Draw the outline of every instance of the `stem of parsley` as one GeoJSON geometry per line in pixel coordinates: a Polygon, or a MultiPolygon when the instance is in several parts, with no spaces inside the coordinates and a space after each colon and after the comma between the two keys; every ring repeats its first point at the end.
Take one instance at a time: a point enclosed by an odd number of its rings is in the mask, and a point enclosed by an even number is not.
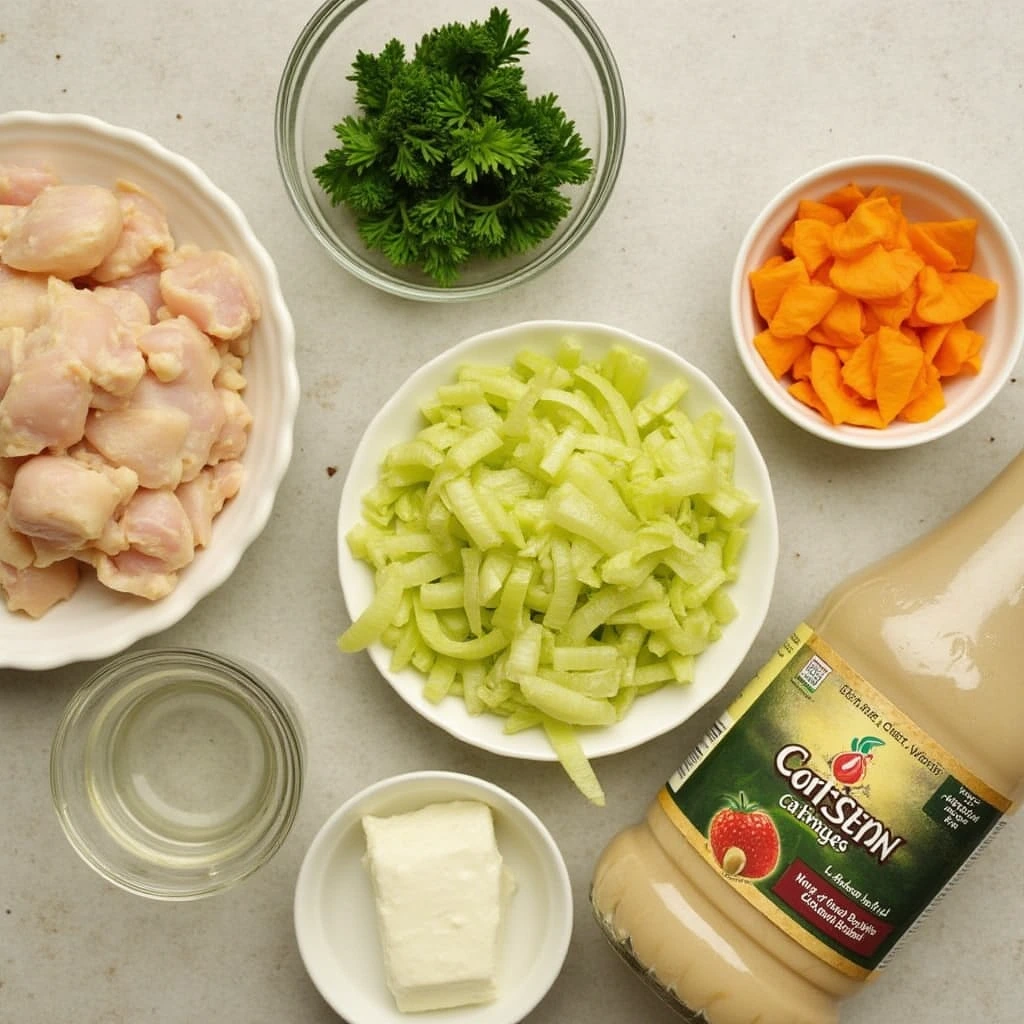
{"type": "Polygon", "coordinates": [[[369,247],[383,252],[393,264],[417,266],[443,286],[455,285],[460,271],[472,257],[499,258],[528,251],[551,235],[572,205],[560,186],[583,184],[591,175],[594,161],[553,93],[530,98],[524,84],[520,57],[528,51],[527,28],[512,30],[508,11],[494,7],[485,22],[443,24],[423,37],[408,60],[402,43],[393,38],[378,55],[358,52],[349,79],[355,83],[360,116],[349,116],[333,127],[339,143],[312,172],[334,205],[345,204],[355,213],[360,235],[369,247]]]}

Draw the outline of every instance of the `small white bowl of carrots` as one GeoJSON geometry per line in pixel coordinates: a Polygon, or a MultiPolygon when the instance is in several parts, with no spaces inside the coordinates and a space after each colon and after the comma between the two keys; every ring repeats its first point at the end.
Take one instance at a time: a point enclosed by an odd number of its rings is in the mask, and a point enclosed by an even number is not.
{"type": "Polygon", "coordinates": [[[970,186],[945,170],[916,160],[890,156],[865,156],[832,162],[799,178],[773,198],[747,232],[736,259],[731,286],[731,318],[739,354],[756,387],[788,419],[817,436],[849,446],[872,449],[901,449],[941,437],[967,423],[987,406],[1011,375],[1024,347],[1024,263],[1012,235],[996,210],[970,186]]]}

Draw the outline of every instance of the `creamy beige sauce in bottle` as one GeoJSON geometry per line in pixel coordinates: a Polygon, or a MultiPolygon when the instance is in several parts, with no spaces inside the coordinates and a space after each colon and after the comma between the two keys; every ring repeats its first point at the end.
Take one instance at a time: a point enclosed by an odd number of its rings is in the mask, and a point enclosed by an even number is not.
{"type": "MultiPolygon", "coordinates": [[[[923,538],[839,585],[806,623],[860,675],[963,766],[998,793],[1017,802],[1024,791],[1024,743],[1019,724],[1024,714],[1024,692],[1019,675],[1024,661],[1024,456],[1023,452],[973,502],[923,538]]],[[[836,968],[779,927],[723,877],[655,800],[641,822],[613,838],[596,865],[591,894],[596,917],[615,948],[692,1024],[824,1024],[838,1020],[839,1001],[857,990],[864,980],[836,968]]]]}

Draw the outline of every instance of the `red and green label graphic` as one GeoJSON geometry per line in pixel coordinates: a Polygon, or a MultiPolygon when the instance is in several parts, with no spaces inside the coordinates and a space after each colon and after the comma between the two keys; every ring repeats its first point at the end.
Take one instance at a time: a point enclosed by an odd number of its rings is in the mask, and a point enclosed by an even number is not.
{"type": "Polygon", "coordinates": [[[712,817],[707,833],[709,846],[718,864],[725,874],[752,880],[759,880],[770,876],[778,866],[780,851],[780,836],[771,816],[749,801],[741,790],[737,797],[726,797],[722,808],[712,817]]]}
{"type": "Polygon", "coordinates": [[[791,636],[665,786],[660,803],[683,834],[738,892],[809,950],[845,973],[862,977],[877,967],[916,919],[940,893],[1009,808],[1009,801],[979,780],[857,674],[805,625],[791,636]]]}
{"type": "Polygon", "coordinates": [[[842,752],[830,760],[830,767],[833,778],[839,783],[851,786],[861,782],[865,777],[869,764],[873,757],[870,751],[875,747],[884,745],[885,741],[877,737],[869,736],[859,739],[855,737],[851,743],[851,750],[842,752]]]}

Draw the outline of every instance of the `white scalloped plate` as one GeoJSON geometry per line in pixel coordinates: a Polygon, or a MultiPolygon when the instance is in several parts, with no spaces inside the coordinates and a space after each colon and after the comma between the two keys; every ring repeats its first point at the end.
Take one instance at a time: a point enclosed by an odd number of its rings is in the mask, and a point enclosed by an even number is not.
{"type": "Polygon", "coordinates": [[[276,268],[237,204],[214,185],[196,165],[135,130],[113,126],[91,116],[20,111],[0,115],[0,161],[43,162],[67,181],[112,185],[117,177],[128,178],[164,202],[175,241],[223,248],[237,257],[251,274],[260,294],[264,313],[254,329],[251,354],[246,360],[246,399],[255,419],[243,461],[247,475],[241,490],[215,521],[211,542],[181,573],[179,584],[170,595],[154,603],[110,591],[85,573],[76,594],[35,621],[0,607],[0,668],[42,669],[107,657],[180,621],[204,597],[228,579],[244,553],[267,524],[279,485],[290,461],[299,392],[293,323],[281,291],[276,268]]]}

